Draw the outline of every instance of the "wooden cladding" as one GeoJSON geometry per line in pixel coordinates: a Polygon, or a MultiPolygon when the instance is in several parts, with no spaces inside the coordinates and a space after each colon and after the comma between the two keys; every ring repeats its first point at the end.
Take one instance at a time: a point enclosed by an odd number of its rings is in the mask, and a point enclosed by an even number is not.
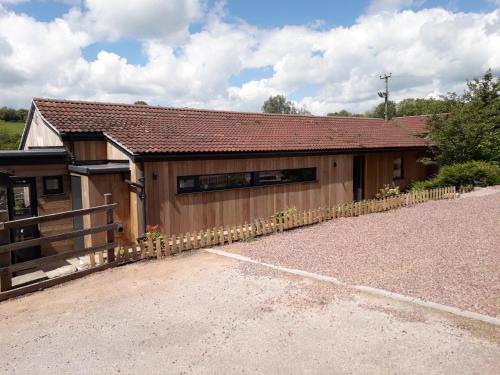
{"type": "Polygon", "coordinates": [[[352,155],[329,155],[323,156],[241,159],[174,161],[145,161],[147,216],[147,223],[151,225],[159,224],[162,231],[174,233],[212,226],[229,225],[261,217],[269,217],[273,212],[292,207],[299,209],[308,209],[313,207],[328,206],[352,200],[352,155]],[[273,171],[299,168],[316,168],[316,181],[285,184],[276,184],[228,190],[177,195],[177,176],[221,174],[237,172],[273,171]]]}
{"type": "MultiPolygon", "coordinates": [[[[202,227],[223,226],[269,216],[274,212],[293,207],[302,210],[323,206],[332,206],[353,200],[353,155],[325,155],[317,156],[241,159],[173,161],[145,161],[147,216],[147,225],[160,225],[161,231],[177,233],[202,227]],[[272,171],[299,168],[316,168],[315,181],[289,184],[281,184],[266,186],[250,186],[237,189],[186,194],[178,194],[178,178],[184,176],[216,175],[227,174],[237,171],[243,174],[258,171],[272,171]]],[[[410,181],[425,178],[427,168],[417,163],[417,159],[425,154],[417,152],[403,151],[402,152],[374,153],[365,153],[364,197],[373,198],[382,186],[393,182],[393,159],[399,157],[403,157],[405,178],[395,181],[403,189],[410,181]]]]}

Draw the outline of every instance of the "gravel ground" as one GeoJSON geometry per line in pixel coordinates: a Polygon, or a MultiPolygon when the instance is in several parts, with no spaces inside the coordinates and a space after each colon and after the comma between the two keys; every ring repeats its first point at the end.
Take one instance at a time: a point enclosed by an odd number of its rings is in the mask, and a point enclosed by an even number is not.
{"type": "Polygon", "coordinates": [[[323,274],[335,277],[352,284],[366,285],[494,316],[500,316],[500,194],[496,194],[455,200],[430,202],[384,213],[367,215],[355,218],[346,218],[262,238],[255,242],[234,244],[234,250],[261,261],[323,274]]]}
{"type": "Polygon", "coordinates": [[[251,265],[200,251],[185,254],[161,261],[141,262],[105,271],[21,298],[0,303],[0,374],[294,374],[482,374],[497,374],[500,363],[500,329],[480,322],[458,319],[429,310],[359,293],[348,293],[330,284],[276,272],[271,275],[263,275],[261,266],[251,265]]]}

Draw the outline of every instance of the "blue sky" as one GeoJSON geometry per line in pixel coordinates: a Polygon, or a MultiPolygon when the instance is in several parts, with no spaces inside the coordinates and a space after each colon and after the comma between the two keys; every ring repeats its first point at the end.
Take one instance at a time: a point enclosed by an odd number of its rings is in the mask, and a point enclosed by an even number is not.
{"type": "MultiPolygon", "coordinates": [[[[370,0],[351,0],[347,1],[337,0],[253,0],[249,1],[241,0],[228,0],[226,4],[227,13],[232,17],[240,18],[252,24],[265,27],[280,26],[290,24],[294,25],[311,24],[318,20],[324,21],[326,26],[347,26],[352,24],[367,8],[370,4],[370,0]]],[[[34,0],[10,4],[7,0],[6,7],[18,12],[23,12],[42,21],[50,21],[55,18],[63,16],[78,1],[34,0]]],[[[463,12],[488,12],[498,7],[498,3],[493,0],[427,0],[418,2],[410,8],[417,9],[438,7],[463,12]]],[[[208,1],[208,7],[213,6],[214,0],[208,1]]]]}
{"type": "Polygon", "coordinates": [[[0,94],[0,102],[20,105],[33,96],[68,96],[86,99],[130,100],[144,98],[157,104],[257,110],[262,99],[269,94],[282,93],[314,112],[346,108],[357,111],[366,110],[378,100],[370,95],[379,85],[376,76],[388,70],[394,70],[395,97],[436,95],[458,87],[471,74],[479,75],[488,66],[498,71],[496,52],[473,52],[479,45],[471,39],[470,50],[476,57],[467,57],[455,48],[461,43],[453,29],[479,33],[476,37],[488,47],[498,41],[498,0],[363,0],[340,1],[230,0],[223,2],[215,0],[130,0],[126,2],[87,0],[0,0],[0,49],[5,46],[5,69],[0,68],[0,82],[20,81],[19,95],[0,94]],[[46,67],[28,63],[29,53],[37,54],[38,42],[46,67]],[[415,64],[416,57],[427,58],[428,69],[415,64]],[[409,34],[407,46],[397,36],[403,33],[409,34]],[[57,49],[53,62],[45,53],[57,49]],[[20,25],[22,32],[18,36],[13,25],[20,25]],[[46,30],[47,38],[41,37],[40,30],[46,30]],[[447,69],[444,60],[448,59],[452,69],[447,69]]]}

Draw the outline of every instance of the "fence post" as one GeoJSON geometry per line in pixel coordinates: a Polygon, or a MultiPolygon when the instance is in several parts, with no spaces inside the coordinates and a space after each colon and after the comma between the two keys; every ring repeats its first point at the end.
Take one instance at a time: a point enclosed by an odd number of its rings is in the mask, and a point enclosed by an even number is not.
{"type": "MultiPolygon", "coordinates": [[[[115,250],[116,249],[112,248],[107,250],[107,263],[111,263],[115,261],[115,250]]],[[[106,239],[107,243],[114,243],[114,230],[110,230],[106,232],[106,239]]],[[[107,210],[106,213],[106,223],[108,224],[112,224],[113,222],[113,210],[107,210]]],[[[111,193],[107,193],[105,194],[104,195],[104,202],[106,205],[114,203],[112,201],[112,195],[111,193]]]]}

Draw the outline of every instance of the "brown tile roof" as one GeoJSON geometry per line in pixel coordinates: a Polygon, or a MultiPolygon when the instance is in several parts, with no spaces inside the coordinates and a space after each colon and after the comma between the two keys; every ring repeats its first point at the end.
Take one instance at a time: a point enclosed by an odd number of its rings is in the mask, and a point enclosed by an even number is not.
{"type": "Polygon", "coordinates": [[[432,116],[429,115],[421,115],[417,116],[394,117],[392,120],[396,126],[400,126],[407,130],[412,134],[417,135],[427,135],[428,131],[426,124],[427,120],[432,116]]]}
{"type": "Polygon", "coordinates": [[[302,151],[377,148],[410,147],[426,147],[426,141],[413,136],[405,129],[379,119],[267,114],[173,108],[120,104],[42,99],[34,99],[34,103],[45,119],[61,133],[102,132],[134,153],[184,153],[217,152],[302,151]]]}

